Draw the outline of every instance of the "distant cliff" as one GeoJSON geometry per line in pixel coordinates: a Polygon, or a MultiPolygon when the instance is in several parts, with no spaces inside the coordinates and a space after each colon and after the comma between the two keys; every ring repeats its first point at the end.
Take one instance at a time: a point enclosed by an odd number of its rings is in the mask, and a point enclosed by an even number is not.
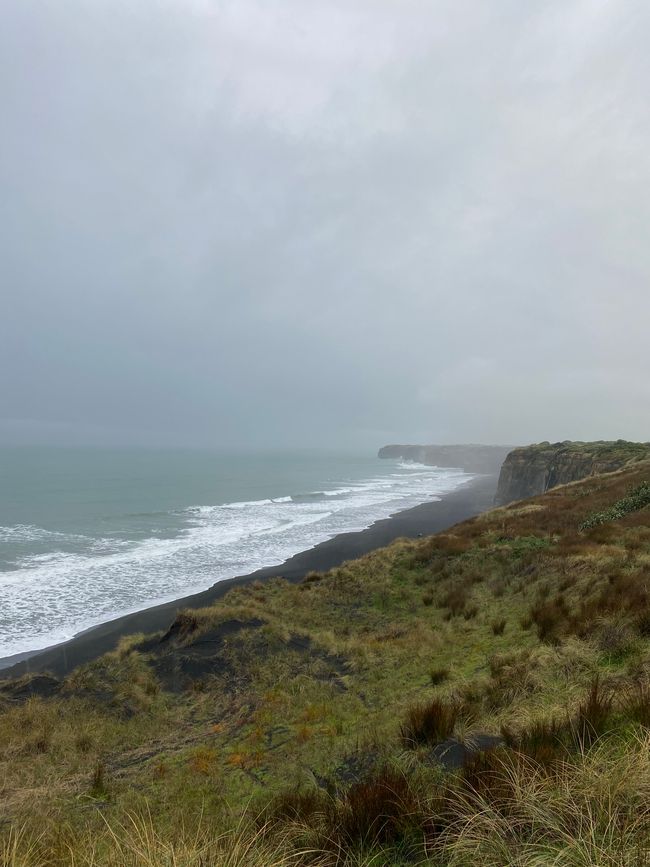
{"type": "Polygon", "coordinates": [[[432,466],[461,468],[467,472],[474,473],[497,474],[511,447],[505,446],[467,445],[412,445],[394,444],[382,447],[378,453],[378,458],[409,460],[432,466]]]}
{"type": "Polygon", "coordinates": [[[501,505],[541,494],[553,487],[582,479],[591,475],[615,471],[632,462],[650,458],[650,443],[635,443],[619,440],[612,442],[603,441],[593,442],[574,442],[568,441],[551,444],[547,442],[515,449],[508,454],[501,469],[495,503],[501,505]]]}

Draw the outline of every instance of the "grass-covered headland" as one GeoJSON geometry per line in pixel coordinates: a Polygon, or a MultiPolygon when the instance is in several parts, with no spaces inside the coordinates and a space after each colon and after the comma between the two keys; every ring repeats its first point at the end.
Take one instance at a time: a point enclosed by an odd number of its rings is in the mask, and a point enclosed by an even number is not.
{"type": "Polygon", "coordinates": [[[213,607],[181,614],[165,634],[124,639],[117,651],[79,669],[62,681],[41,674],[0,688],[0,865],[113,865],[195,867],[233,865],[647,865],[650,858],[650,461],[617,472],[595,477],[472,519],[445,533],[415,541],[403,541],[295,585],[279,580],[236,588],[213,607]]]}

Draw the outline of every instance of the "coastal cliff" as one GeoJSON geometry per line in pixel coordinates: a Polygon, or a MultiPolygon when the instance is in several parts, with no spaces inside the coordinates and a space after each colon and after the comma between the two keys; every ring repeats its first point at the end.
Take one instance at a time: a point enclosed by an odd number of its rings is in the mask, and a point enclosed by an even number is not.
{"type": "Polygon", "coordinates": [[[469,473],[497,474],[503,462],[510,451],[511,446],[471,445],[416,445],[392,444],[379,448],[378,457],[385,459],[400,459],[409,460],[431,466],[460,468],[469,473]]]}
{"type": "Polygon", "coordinates": [[[495,501],[495,505],[504,505],[513,501],[539,495],[556,486],[580,480],[592,475],[615,471],[633,462],[650,458],[650,443],[636,443],[620,440],[612,442],[603,441],[586,443],[566,441],[552,444],[547,442],[515,449],[508,454],[501,469],[495,501]]]}

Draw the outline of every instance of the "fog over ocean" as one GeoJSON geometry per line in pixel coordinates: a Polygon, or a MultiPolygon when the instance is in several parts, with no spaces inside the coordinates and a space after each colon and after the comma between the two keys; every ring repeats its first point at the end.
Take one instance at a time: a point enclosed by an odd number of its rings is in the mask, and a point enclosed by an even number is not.
{"type": "Polygon", "coordinates": [[[220,580],[274,565],[339,533],[360,530],[396,512],[445,495],[472,477],[460,471],[358,455],[310,451],[239,453],[170,450],[3,448],[0,452],[0,657],[38,649],[71,638],[75,633],[126,613],[200,591],[220,580]]]}

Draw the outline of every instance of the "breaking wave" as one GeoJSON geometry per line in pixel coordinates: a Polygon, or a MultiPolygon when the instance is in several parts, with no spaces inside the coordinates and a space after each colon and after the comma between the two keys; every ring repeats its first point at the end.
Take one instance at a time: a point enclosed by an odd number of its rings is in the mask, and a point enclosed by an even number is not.
{"type": "Polygon", "coordinates": [[[12,542],[12,559],[3,561],[0,573],[0,591],[3,603],[0,615],[0,657],[37,649],[68,639],[80,631],[126,613],[203,590],[217,581],[280,563],[294,555],[340,533],[360,530],[395,512],[442,496],[472,478],[459,470],[444,470],[413,463],[389,463],[384,474],[329,489],[300,492],[278,497],[217,504],[196,504],[170,512],[156,513],[158,524],[147,538],[129,539],[115,534],[103,536],[58,533],[30,525],[0,527],[0,542],[12,542]]]}

